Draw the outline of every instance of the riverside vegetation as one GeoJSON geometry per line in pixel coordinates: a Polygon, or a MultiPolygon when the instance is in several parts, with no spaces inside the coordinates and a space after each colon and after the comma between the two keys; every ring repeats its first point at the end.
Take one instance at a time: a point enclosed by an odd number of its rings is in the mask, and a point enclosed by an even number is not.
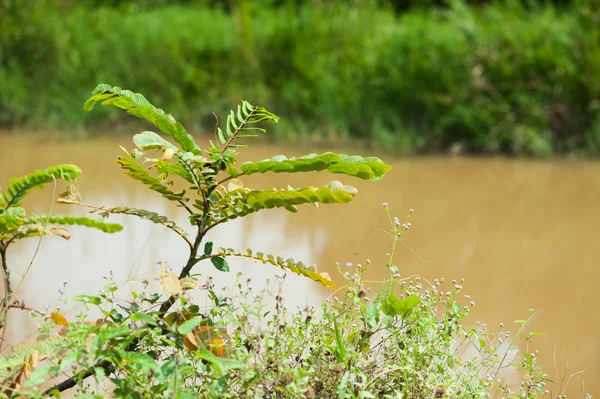
{"type": "Polygon", "coordinates": [[[73,111],[87,94],[87,88],[101,81],[115,81],[150,93],[189,126],[199,131],[211,131],[213,110],[221,113],[233,107],[239,97],[248,98],[287,118],[274,128],[274,137],[287,142],[294,139],[346,140],[401,153],[441,152],[451,149],[472,153],[499,153],[541,156],[560,153],[597,155],[600,149],[600,26],[597,0],[545,1],[443,1],[267,0],[223,2],[197,0],[114,1],[110,0],[8,0],[0,3],[0,124],[6,126],[69,130],[94,126],[96,132],[123,121],[118,114],[101,111],[87,116],[73,111]],[[387,3],[412,6],[396,12],[387,3]],[[447,7],[433,7],[433,3],[446,3],[447,7]]]}
{"type": "Polygon", "coordinates": [[[330,276],[300,262],[248,250],[215,247],[211,241],[203,242],[207,232],[219,225],[264,209],[283,208],[295,213],[302,204],[348,203],[357,193],[354,188],[335,181],[325,186],[262,191],[245,188],[240,178],[257,173],[292,173],[324,171],[378,181],[390,168],[379,159],[328,153],[289,159],[283,156],[236,166],[236,148],[245,146],[241,141],[265,130],[255,124],[278,122],[276,115],[245,101],[227,116],[224,130],[216,126],[215,137],[203,151],[179,123],[140,94],[107,85],[99,85],[84,106],[89,111],[98,103],[115,106],[154,124],[170,141],[149,130],[133,136],[137,149],[125,152],[117,161],[126,174],[186,212],[196,233],[192,236],[167,218],[152,211],[125,206],[112,207],[87,205],[73,185],[57,197],[57,202],[91,208],[92,216],[77,217],[52,215],[27,217],[20,203],[28,191],[59,180],[73,181],[81,172],[75,165],[60,165],[11,180],[0,198],[0,247],[6,292],[2,305],[2,326],[6,325],[11,309],[29,310],[40,323],[36,339],[7,351],[0,359],[1,398],[61,397],[61,392],[74,388],[77,398],[184,398],[501,398],[561,397],[565,385],[551,381],[538,363],[536,353],[528,350],[529,341],[541,333],[530,330],[530,323],[541,313],[536,311],[526,320],[520,320],[517,331],[492,332],[485,324],[469,329],[462,324],[474,303],[462,290],[463,281],[424,281],[418,276],[401,278],[394,257],[397,246],[411,225],[392,216],[384,203],[390,222],[389,280],[382,282],[379,292],[372,295],[362,277],[369,263],[346,266],[343,288],[337,289],[330,276]],[[83,225],[110,233],[120,232],[122,226],[105,220],[115,214],[136,216],[161,225],[180,236],[189,245],[189,256],[178,275],[164,266],[159,273],[161,288],[155,293],[147,287],[125,300],[119,296],[118,284],[108,275],[105,287],[96,295],[81,295],[68,300],[83,303],[83,309],[69,320],[59,310],[28,309],[17,288],[12,290],[6,250],[16,240],[51,235],[70,238],[63,225],[83,225]],[[267,288],[255,295],[250,282],[239,273],[236,285],[223,291],[217,290],[205,271],[208,261],[220,272],[229,272],[229,257],[240,257],[274,265],[336,290],[320,307],[292,310],[285,307],[284,274],[267,283],[267,288]],[[191,293],[203,293],[212,305],[202,309],[191,293]],[[507,367],[518,371],[517,381],[502,374],[507,367]],[[173,179],[180,179],[189,188],[176,191],[173,179]],[[517,349],[517,338],[523,337],[528,347],[517,349]],[[158,152],[156,159],[144,154],[141,150],[158,152]],[[201,270],[206,281],[199,280],[201,270]]]}

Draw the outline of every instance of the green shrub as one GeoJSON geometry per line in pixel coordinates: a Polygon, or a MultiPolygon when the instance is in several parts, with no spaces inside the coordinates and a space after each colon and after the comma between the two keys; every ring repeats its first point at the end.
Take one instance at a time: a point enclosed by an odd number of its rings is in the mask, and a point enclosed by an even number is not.
{"type": "Polygon", "coordinates": [[[595,153],[587,144],[596,136],[600,91],[600,34],[593,6],[580,1],[560,8],[549,5],[520,6],[518,2],[496,2],[483,6],[469,6],[459,1],[452,2],[452,7],[415,10],[398,15],[371,2],[361,8],[348,2],[285,4],[271,7],[262,3],[243,2],[231,11],[199,5],[167,5],[129,11],[118,8],[88,8],[65,1],[62,7],[46,1],[37,1],[31,8],[20,3],[0,18],[3,28],[0,37],[0,124],[37,127],[70,128],[122,120],[104,111],[87,117],[73,111],[86,94],[85,88],[99,81],[119,81],[124,85],[153,93],[154,100],[170,104],[183,121],[197,129],[212,129],[212,110],[222,112],[234,106],[235,98],[252,96],[252,100],[289,116],[290,124],[274,130],[279,141],[303,136],[355,140],[372,145],[396,143],[392,151],[441,151],[458,144],[469,152],[543,155],[564,152],[595,153]],[[399,137],[391,140],[386,132],[399,137]]]}

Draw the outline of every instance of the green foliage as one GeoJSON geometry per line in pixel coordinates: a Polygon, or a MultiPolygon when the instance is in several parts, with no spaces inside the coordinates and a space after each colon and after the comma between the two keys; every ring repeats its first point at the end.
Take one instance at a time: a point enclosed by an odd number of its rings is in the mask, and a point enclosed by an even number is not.
{"type": "Polygon", "coordinates": [[[12,376],[14,379],[15,374],[19,372],[23,364],[28,362],[28,359],[32,357],[42,358],[49,356],[54,356],[60,354],[66,343],[66,338],[59,336],[41,336],[31,341],[20,344],[13,349],[9,354],[0,357],[0,378],[4,381],[10,381],[12,376]]]}
{"type": "Polygon", "coordinates": [[[42,215],[29,218],[24,222],[30,224],[35,224],[46,223],[64,225],[74,225],[83,226],[96,229],[108,233],[120,232],[123,228],[120,224],[107,222],[103,217],[79,216],[61,216],[57,215],[51,216],[45,216],[42,215]]]}
{"type": "Polygon", "coordinates": [[[53,182],[56,179],[62,179],[68,181],[73,181],[80,175],[81,171],[76,165],[57,165],[41,171],[39,170],[31,173],[23,177],[10,179],[9,184],[6,188],[6,194],[0,196],[0,205],[6,209],[12,206],[19,206],[20,201],[34,188],[42,188],[45,184],[53,182]]]}
{"type": "MultiPolygon", "coordinates": [[[[238,140],[257,136],[249,133],[265,133],[264,129],[255,125],[259,123],[277,123],[279,118],[265,109],[243,101],[236,111],[231,111],[226,119],[225,131],[216,126],[217,145],[212,142],[204,154],[187,133],[184,128],[162,110],[154,107],[143,95],[101,83],[92,93],[84,108],[91,111],[95,104],[112,105],[125,109],[129,113],[149,121],[167,135],[173,137],[177,145],[166,140],[156,133],[147,131],[134,135],[133,141],[140,150],[157,150],[163,153],[162,159],[145,157],[139,150],[125,151],[127,155],[119,158],[118,162],[128,175],[144,184],[167,199],[176,202],[188,212],[190,222],[198,228],[195,243],[187,238],[185,232],[167,219],[151,211],[127,207],[117,208],[99,208],[104,216],[114,213],[135,215],[169,227],[185,238],[192,252],[188,262],[181,272],[180,278],[187,277],[195,264],[208,257],[219,271],[229,271],[229,266],[223,257],[205,253],[203,257],[196,257],[201,242],[207,231],[219,224],[265,209],[282,208],[296,213],[300,204],[336,203],[345,204],[353,199],[357,191],[354,187],[335,181],[323,187],[280,190],[254,190],[243,187],[243,183],[238,179],[230,181],[226,189],[223,184],[234,176],[240,177],[258,172],[300,172],[325,170],[365,179],[378,180],[392,168],[375,157],[366,158],[329,153],[318,156],[314,155],[291,159],[281,156],[266,161],[242,164],[240,173],[235,166],[236,147],[246,146],[238,140]],[[168,188],[176,183],[168,178],[174,176],[183,179],[189,186],[188,190],[174,191],[168,188]]],[[[322,284],[333,286],[333,283],[311,269],[292,262],[275,261],[272,257],[271,263],[312,279],[322,284]]],[[[66,192],[62,202],[76,203],[80,200],[74,192],[66,192]]]]}
{"type": "Polygon", "coordinates": [[[157,178],[150,175],[148,171],[141,167],[136,158],[135,159],[136,153],[133,151],[131,155],[126,152],[127,156],[123,157],[119,157],[118,163],[120,164],[122,168],[126,170],[126,174],[148,186],[152,190],[162,194],[167,200],[183,201],[187,201],[188,199],[184,197],[186,191],[181,191],[175,192],[167,188],[166,186],[169,182],[164,182],[157,178]]]}
{"type": "Polygon", "coordinates": [[[239,252],[229,248],[219,248],[217,252],[218,256],[211,256],[211,260],[220,259],[219,263],[223,258],[228,256],[239,257],[261,262],[264,264],[268,263],[279,268],[290,271],[296,274],[305,276],[318,283],[335,289],[336,287],[331,278],[327,273],[318,273],[315,265],[307,266],[302,262],[298,262],[291,258],[285,259],[279,256],[276,257],[270,254],[265,254],[261,252],[254,253],[251,249],[247,249],[246,252],[239,252]]]}
{"type": "Polygon", "coordinates": [[[12,231],[23,225],[25,216],[25,209],[18,207],[13,207],[5,210],[0,213],[0,233],[7,233],[12,231]]]}
{"type": "Polygon", "coordinates": [[[232,110],[227,118],[226,125],[226,134],[224,134],[221,128],[217,127],[217,135],[220,142],[224,145],[225,149],[229,147],[237,147],[246,145],[238,142],[234,144],[231,142],[236,139],[258,137],[254,134],[242,134],[246,132],[256,131],[265,133],[264,129],[258,127],[248,126],[254,124],[264,122],[277,123],[280,118],[261,107],[257,107],[253,106],[244,100],[237,108],[237,114],[232,110]]]}
{"type": "MultiPolygon", "coordinates": [[[[22,6],[1,16],[0,46],[3,54],[11,54],[10,61],[0,62],[0,121],[6,124],[61,128],[123,120],[114,114],[100,111],[86,118],[73,110],[97,81],[119,81],[153,95],[154,101],[167,104],[186,126],[209,131],[214,127],[213,111],[224,112],[233,107],[239,97],[250,98],[287,119],[273,129],[277,140],[343,139],[398,152],[423,152],[442,151],[546,155],[550,152],[597,154],[599,80],[600,32],[596,19],[597,7],[591,2],[573,2],[559,7],[546,2],[496,1],[492,2],[452,1],[444,8],[418,8],[399,15],[370,1],[358,6],[352,2],[295,2],[278,8],[247,1],[229,12],[202,4],[141,7],[130,13],[117,8],[87,7],[80,2],[61,7],[50,1],[36,1],[36,6],[22,6]]],[[[134,109],[179,134],[168,115],[145,105],[136,105],[137,95],[125,92],[124,98],[115,92],[109,95],[98,92],[96,96],[134,109]]],[[[189,140],[187,152],[195,149],[189,140]]]]}
{"type": "Polygon", "coordinates": [[[195,143],[193,138],[188,134],[180,123],[176,122],[172,116],[168,115],[161,109],[154,107],[143,95],[104,84],[99,84],[92,93],[92,96],[85,102],[84,109],[90,111],[94,108],[95,104],[99,102],[103,105],[112,105],[127,110],[128,113],[137,117],[145,119],[152,123],[164,133],[172,137],[186,151],[190,151],[195,154],[200,154],[201,150],[195,143]]]}
{"type": "MultiPolygon", "coordinates": [[[[210,302],[212,307],[203,314],[191,296],[183,295],[179,310],[166,315],[155,313],[156,296],[146,292],[134,292],[132,301],[117,300],[117,286],[111,279],[98,296],[77,298],[90,306],[76,317],[85,320],[93,307],[100,309],[104,317],[94,322],[69,322],[52,348],[43,352],[48,358],[44,365],[38,365],[18,393],[30,397],[42,397],[31,382],[69,370],[76,373],[91,369],[86,375],[96,379],[98,385],[75,379],[74,384],[86,397],[145,398],[314,398],[417,398],[448,397],[467,399],[505,396],[519,398],[553,397],[545,394],[559,387],[560,383],[551,380],[540,365],[537,352],[533,353],[527,348],[539,333],[529,329],[541,312],[533,312],[527,320],[519,321],[519,328],[513,336],[507,330],[493,331],[482,323],[471,329],[465,322],[474,304],[467,295],[462,299],[464,281],[437,279],[430,283],[417,276],[406,278],[390,275],[372,301],[364,278],[367,268],[358,265],[349,269],[340,298],[330,298],[318,307],[293,311],[285,308],[284,276],[279,276],[257,295],[239,273],[230,297],[221,296],[213,286],[204,287],[205,295],[198,303],[210,302]],[[497,378],[500,369],[513,368],[512,379],[497,378]],[[518,337],[525,337],[527,347],[517,347],[518,337]],[[114,388],[106,388],[105,379],[114,383],[114,388]]],[[[17,349],[18,355],[0,360],[0,365],[14,371],[20,370],[25,359],[29,359],[38,344],[34,341],[17,349]]],[[[240,254],[228,249],[218,249],[220,256],[242,256],[265,260],[273,258],[260,254],[240,254]]],[[[48,315],[42,317],[45,337],[57,334],[48,315]]],[[[400,228],[394,223],[390,232],[396,234],[400,228]]],[[[6,373],[9,384],[15,378],[6,373]]]]}
{"type": "Polygon", "coordinates": [[[174,222],[170,220],[165,216],[160,215],[155,212],[149,211],[144,209],[136,208],[132,208],[124,206],[118,206],[120,207],[111,208],[103,210],[101,213],[102,217],[107,217],[111,214],[123,214],[135,216],[153,222],[153,223],[162,225],[174,231],[183,236],[187,235],[184,230],[180,227],[174,222]]]}
{"type": "MultiPolygon", "coordinates": [[[[371,157],[365,158],[358,156],[354,156],[340,155],[332,153],[325,153],[320,155],[312,154],[297,158],[288,158],[284,156],[278,156],[255,163],[251,162],[247,162],[241,165],[240,169],[246,175],[271,171],[275,173],[292,173],[327,170],[332,173],[340,173],[361,178],[362,179],[379,180],[391,168],[386,165],[377,157],[371,157]]],[[[229,173],[235,177],[239,176],[239,172],[235,171],[229,173]]]]}
{"type": "Polygon", "coordinates": [[[214,205],[209,225],[219,224],[227,220],[245,216],[264,209],[280,208],[282,207],[292,212],[298,212],[297,205],[322,203],[326,204],[335,203],[345,204],[353,199],[357,192],[353,186],[344,186],[340,181],[334,181],[325,186],[319,188],[309,187],[298,189],[289,188],[285,190],[252,190],[244,188],[235,189],[222,196],[215,195],[218,200],[214,205]]]}
{"type": "Polygon", "coordinates": [[[282,398],[437,398],[450,397],[469,399],[496,396],[531,398],[541,396],[553,383],[538,363],[537,354],[514,346],[518,337],[523,336],[528,344],[541,333],[529,330],[530,323],[542,312],[534,312],[509,339],[509,332],[491,333],[484,324],[468,330],[463,323],[475,302],[459,298],[463,282],[453,281],[449,291],[440,279],[425,285],[420,277],[401,278],[394,260],[396,249],[411,224],[392,217],[384,204],[391,226],[392,245],[386,265],[391,275],[372,302],[363,276],[367,269],[360,264],[345,275],[344,287],[319,307],[290,312],[284,305],[283,276],[256,295],[238,279],[232,294],[217,293],[210,277],[201,286],[192,271],[198,263],[209,260],[218,271],[229,272],[228,258],[237,257],[272,265],[335,289],[331,276],[295,260],[248,250],[241,252],[203,242],[209,230],[222,223],[262,210],[282,207],[295,212],[301,204],[347,203],[355,197],[356,189],[336,181],[322,187],[276,190],[253,190],[238,179],[254,173],[327,171],[377,181],[391,168],[379,159],[329,153],[289,159],[282,156],[236,167],[238,140],[249,137],[248,131],[265,132],[254,123],[277,122],[278,118],[264,109],[245,102],[228,115],[225,131],[216,126],[217,141],[202,152],[179,124],[139,94],[101,84],[85,105],[90,110],[95,104],[114,105],[153,123],[178,144],[173,144],[154,132],[142,132],[132,139],[140,150],[162,152],[162,158],[150,158],[135,148],[117,161],[127,174],[185,211],[195,231],[194,239],[172,221],[152,211],[126,206],[110,207],[85,204],[73,184],[56,201],[91,208],[96,217],[40,216],[25,218],[24,210],[15,204],[31,189],[48,182],[39,177],[12,181],[1,217],[0,253],[9,295],[2,302],[4,309],[21,308],[39,319],[39,337],[0,358],[0,376],[4,380],[0,398],[57,396],[75,386],[79,397],[150,398],[232,398],[249,397],[282,398]],[[20,238],[49,233],[68,238],[68,232],[48,224],[88,226],[108,233],[120,231],[122,226],[103,220],[113,214],[132,215],[164,226],[178,233],[189,244],[189,256],[178,275],[165,267],[158,272],[161,293],[149,292],[147,279],[141,292],[132,292],[130,301],[117,297],[118,284],[110,277],[98,295],[78,295],[70,300],[81,302],[81,311],[70,320],[56,311],[29,309],[9,291],[6,246],[20,238]],[[516,386],[497,377],[502,367],[514,367],[521,379],[516,386]],[[56,377],[62,381],[42,392],[38,385],[56,377]],[[188,187],[184,192],[170,189],[178,183],[188,187]],[[466,355],[469,348],[478,350],[479,356],[466,355]],[[190,294],[206,291],[200,301],[190,294]],[[96,386],[85,381],[93,376],[96,386]],[[90,314],[101,315],[93,322],[90,314]],[[274,305],[265,304],[272,297],[274,305]]]}

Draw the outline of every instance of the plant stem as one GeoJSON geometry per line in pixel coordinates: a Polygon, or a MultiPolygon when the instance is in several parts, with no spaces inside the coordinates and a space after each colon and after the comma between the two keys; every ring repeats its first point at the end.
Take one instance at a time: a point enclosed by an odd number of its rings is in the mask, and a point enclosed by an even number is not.
{"type": "Polygon", "coordinates": [[[4,275],[5,296],[9,296],[12,292],[9,279],[10,277],[10,272],[8,268],[6,256],[6,245],[0,243],[0,258],[4,275]]]}
{"type": "Polygon", "coordinates": [[[5,295],[3,299],[1,308],[0,309],[0,319],[2,332],[1,336],[0,345],[0,350],[1,352],[4,342],[4,336],[6,328],[6,322],[8,315],[8,309],[12,300],[12,293],[10,285],[10,274],[7,263],[6,256],[6,252],[7,244],[0,242],[0,257],[4,274],[3,278],[5,290],[5,295]]]}
{"type": "MultiPolygon", "coordinates": [[[[190,275],[191,268],[206,257],[197,258],[197,253],[206,234],[205,229],[209,219],[209,206],[208,197],[217,186],[215,185],[205,191],[201,190],[202,195],[205,199],[202,220],[197,225],[198,230],[193,245],[190,246],[190,253],[188,259],[179,276],[179,280],[190,275]]],[[[114,366],[108,361],[104,360],[88,368],[79,372],[74,376],[64,381],[45,391],[45,395],[55,390],[62,392],[75,386],[77,382],[93,375],[95,367],[100,367],[109,373],[114,366]]],[[[176,296],[171,296],[160,306],[158,317],[163,317],[174,304],[177,298],[176,296]]],[[[134,341],[127,350],[134,350],[138,342],[134,341]]]]}
{"type": "Polygon", "coordinates": [[[48,389],[44,393],[44,395],[49,395],[53,391],[58,390],[60,393],[75,386],[79,380],[81,381],[91,376],[95,373],[95,367],[99,367],[105,370],[110,372],[113,367],[110,361],[104,360],[87,369],[81,371],[72,377],[59,383],[56,385],[48,389]]]}
{"type": "MultiPolygon", "coordinates": [[[[204,236],[199,225],[199,228],[193,245],[190,250],[190,254],[187,262],[180,273],[179,278],[180,279],[187,277],[191,271],[194,265],[196,265],[201,259],[196,258],[198,250],[204,236]]],[[[171,307],[175,302],[177,297],[172,295],[169,299],[162,304],[159,311],[159,317],[162,317],[171,307]]]]}

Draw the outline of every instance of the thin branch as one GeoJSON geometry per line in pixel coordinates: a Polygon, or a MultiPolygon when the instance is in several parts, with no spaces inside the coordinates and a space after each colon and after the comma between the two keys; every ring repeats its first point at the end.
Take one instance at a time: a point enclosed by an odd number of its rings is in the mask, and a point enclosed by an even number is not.
{"type": "Polygon", "coordinates": [[[187,205],[183,200],[177,200],[177,201],[189,214],[193,214],[194,213],[187,205]]]}
{"type": "Polygon", "coordinates": [[[8,268],[7,260],[6,255],[6,250],[8,245],[12,240],[12,239],[8,242],[4,244],[0,243],[0,258],[4,275],[3,277],[5,290],[5,294],[6,296],[10,295],[11,291],[10,282],[9,280],[10,276],[10,272],[8,268]]]}
{"type": "Polygon", "coordinates": [[[72,377],[59,383],[52,387],[47,389],[44,393],[44,395],[49,395],[53,391],[58,390],[60,393],[75,386],[78,382],[83,380],[95,374],[95,368],[98,367],[103,368],[108,375],[114,366],[108,361],[104,360],[89,368],[81,371],[72,377]]]}
{"type": "Polygon", "coordinates": [[[34,253],[32,258],[20,282],[15,291],[15,296],[17,295],[22,285],[36,258],[42,243],[44,237],[46,233],[50,218],[53,210],[54,200],[56,196],[56,178],[52,174],[53,184],[53,190],[50,207],[44,226],[34,253]]]}
{"type": "Polygon", "coordinates": [[[20,304],[13,303],[8,306],[8,308],[13,309],[27,310],[28,311],[33,312],[41,316],[45,316],[45,313],[44,313],[33,308],[28,307],[24,305],[20,304]]]}
{"type": "MultiPolygon", "coordinates": [[[[104,206],[98,206],[82,203],[78,203],[78,205],[100,211],[103,211],[115,214],[133,215],[134,216],[143,217],[143,215],[136,213],[130,212],[132,213],[118,212],[115,210],[118,208],[111,208],[104,206]]],[[[162,223],[157,223],[171,230],[183,238],[191,248],[193,244],[184,231],[180,228],[176,228],[177,226],[172,221],[173,225],[162,223]]],[[[194,213],[190,209],[186,207],[189,213],[194,213]]],[[[133,210],[136,208],[127,208],[133,210]]]]}

